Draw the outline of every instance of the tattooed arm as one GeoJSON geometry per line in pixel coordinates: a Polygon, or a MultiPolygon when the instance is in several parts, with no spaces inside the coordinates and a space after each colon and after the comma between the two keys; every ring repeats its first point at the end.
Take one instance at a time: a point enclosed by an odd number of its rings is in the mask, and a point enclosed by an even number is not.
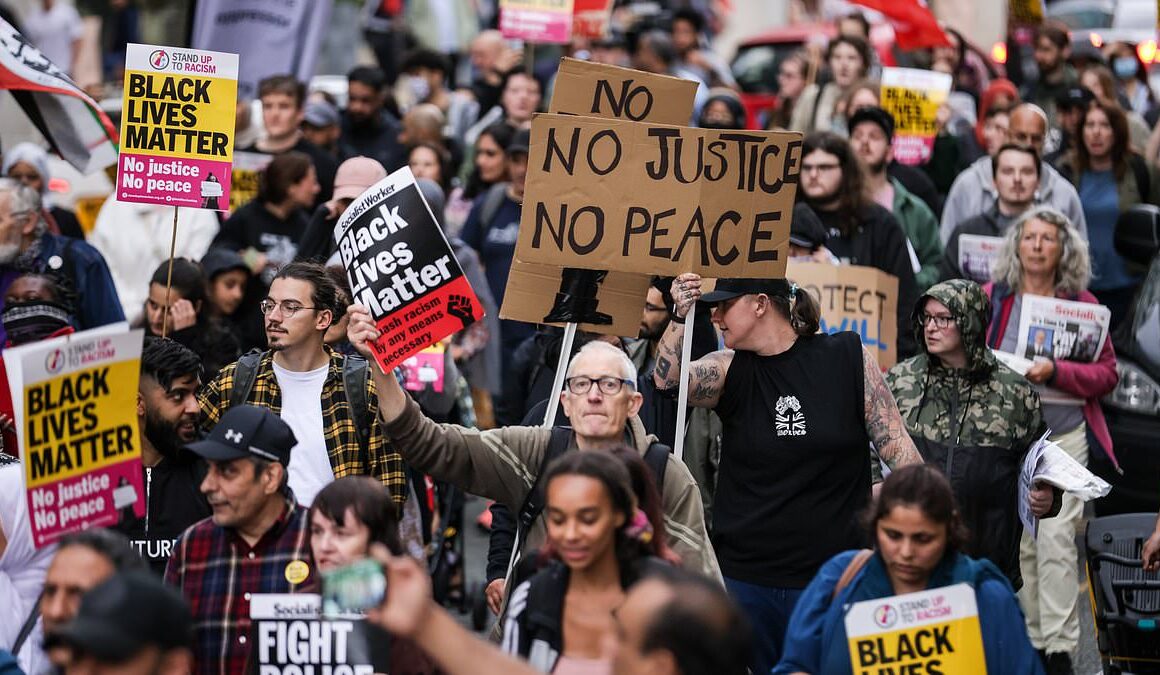
{"type": "MultiPolygon", "coordinates": [[[[689,404],[696,407],[713,408],[720,397],[733,353],[730,349],[711,353],[690,364],[689,404]]],[[[686,329],[684,322],[670,321],[659,343],[654,371],[654,382],[659,390],[670,390],[679,386],[680,378],[681,349],[686,329]]],[[[688,273],[676,278],[673,283],[672,294],[674,301],[673,314],[679,320],[683,320],[701,295],[699,275],[688,273]]]]}
{"type": "Polygon", "coordinates": [[[891,470],[911,464],[917,464],[923,461],[906,429],[895,400],[886,383],[875,357],[863,347],[864,385],[864,419],[866,430],[879,455],[891,470]]]}

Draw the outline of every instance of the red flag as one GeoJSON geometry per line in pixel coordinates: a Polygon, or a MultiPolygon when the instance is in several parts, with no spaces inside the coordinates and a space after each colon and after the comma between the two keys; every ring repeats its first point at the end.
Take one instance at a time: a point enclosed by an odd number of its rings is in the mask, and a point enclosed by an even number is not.
{"type": "Polygon", "coordinates": [[[943,46],[950,47],[951,43],[928,7],[920,0],[850,0],[854,3],[877,11],[884,15],[893,26],[898,47],[904,50],[943,46]]]}

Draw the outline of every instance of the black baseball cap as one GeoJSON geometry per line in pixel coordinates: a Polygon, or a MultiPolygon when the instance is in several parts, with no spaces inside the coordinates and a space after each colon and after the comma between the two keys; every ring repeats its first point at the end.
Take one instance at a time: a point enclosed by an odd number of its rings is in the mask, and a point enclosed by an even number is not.
{"type": "Polygon", "coordinates": [[[883,131],[886,137],[887,142],[892,142],[895,123],[892,115],[881,107],[871,106],[858,109],[849,119],[848,124],[848,128],[851,134],[858,125],[864,122],[872,122],[879,126],[883,131]]]}
{"type": "Polygon", "coordinates": [[[1082,108],[1086,109],[1089,104],[1096,98],[1090,90],[1085,87],[1079,86],[1074,86],[1067,88],[1059,93],[1055,100],[1057,108],[1071,109],[1082,108]]]}
{"type": "Polygon", "coordinates": [[[798,203],[794,206],[789,239],[790,243],[814,251],[826,243],[827,237],[827,232],[820,219],[810,206],[804,203],[798,203]]]}
{"type": "Polygon", "coordinates": [[[200,262],[206,279],[211,281],[220,274],[234,270],[241,270],[251,275],[251,270],[240,254],[236,251],[220,247],[215,247],[206,252],[200,262]]]}
{"type": "Polygon", "coordinates": [[[715,304],[748,294],[765,294],[771,297],[790,297],[790,283],[784,279],[733,278],[731,279],[718,279],[714,291],[704,294],[699,301],[708,304],[715,304]]]}
{"type": "Polygon", "coordinates": [[[292,430],[282,419],[267,408],[250,405],[243,405],[229,408],[204,440],[189,444],[186,448],[207,460],[224,461],[253,457],[278,462],[285,466],[289,465],[291,449],[298,443],[292,430]]]}
{"type": "Polygon", "coordinates": [[[151,645],[164,651],[179,648],[192,648],[194,635],[192,617],[187,602],[179,593],[148,572],[119,572],[93,588],[82,598],[77,615],[70,621],[45,637],[45,647],[68,646],[107,662],[124,662],[151,645]]]}
{"type": "Polygon", "coordinates": [[[507,155],[524,154],[528,154],[530,146],[530,130],[526,129],[518,129],[511,140],[507,145],[505,150],[507,155]]]}

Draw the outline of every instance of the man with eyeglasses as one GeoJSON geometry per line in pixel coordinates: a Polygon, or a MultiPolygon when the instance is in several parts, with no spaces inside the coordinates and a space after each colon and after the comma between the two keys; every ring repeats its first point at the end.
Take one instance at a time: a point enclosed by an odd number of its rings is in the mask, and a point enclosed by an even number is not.
{"type": "Polygon", "coordinates": [[[263,353],[252,352],[226,367],[198,394],[203,426],[208,432],[229,408],[245,402],[275,411],[291,427],[297,440],[294,463],[289,469],[289,484],[300,504],[309,506],[319,490],[336,478],[351,475],[370,475],[389,488],[397,504],[402,504],[407,490],[402,458],[387,442],[375,413],[378,407],[376,384],[369,378],[366,360],[331,351],[324,343],[326,330],[342,316],[336,284],[320,264],[297,262],[284,266],[276,275],[261,306],[269,349],[263,353]]]}
{"type": "MultiPolygon", "coordinates": [[[[1003,571],[1017,590],[1022,584],[1019,562],[1019,546],[1022,529],[1018,509],[1019,475],[1026,452],[1046,431],[1037,394],[1025,378],[999,362],[986,345],[985,334],[989,316],[989,302],[981,287],[971,280],[955,279],[932,286],[915,304],[912,317],[920,354],[893,366],[885,375],[908,431],[924,460],[943,469],[951,481],[965,524],[971,532],[986,534],[972,539],[965,552],[974,557],[987,558],[1003,571]]],[[[1039,518],[1054,516],[1062,505],[1061,494],[1044,484],[1034,484],[1027,497],[1033,515],[1039,518]]]]}
{"type": "MultiPolygon", "coordinates": [[[[983,156],[962,172],[955,180],[947,196],[940,224],[940,236],[945,247],[956,226],[969,219],[987,212],[996,204],[1000,197],[994,181],[994,170],[991,156],[983,156]]],[[[1086,238],[1086,221],[1076,188],[1048,163],[1041,162],[1039,184],[1034,201],[1052,206],[1065,214],[1086,238]]],[[[1048,127],[1047,114],[1035,104],[1023,103],[1012,110],[1009,120],[1007,143],[1033,149],[1038,157],[1042,158],[1048,127]]]]}
{"type": "MultiPolygon", "coordinates": [[[[541,427],[511,426],[483,431],[435,422],[425,417],[392,376],[372,367],[384,429],[411,467],[438,480],[447,481],[468,492],[495,500],[523,516],[525,503],[543,468],[555,430],[541,427]]],[[[627,444],[645,456],[655,437],[647,433],[637,414],[644,400],[636,387],[637,368],[622,350],[600,340],[587,343],[570,362],[560,401],[572,427],[567,450],[600,451],[627,444]]],[[[663,485],[659,485],[668,545],[681,557],[683,567],[719,579],[720,572],[706,532],[700,493],[685,464],[670,454],[663,475],[663,485]]],[[[369,342],[379,335],[366,308],[354,305],[349,311],[348,337],[352,345],[369,358],[369,342]]],[[[516,550],[531,550],[541,547],[547,537],[543,518],[537,515],[532,523],[520,524],[516,550]]]]}

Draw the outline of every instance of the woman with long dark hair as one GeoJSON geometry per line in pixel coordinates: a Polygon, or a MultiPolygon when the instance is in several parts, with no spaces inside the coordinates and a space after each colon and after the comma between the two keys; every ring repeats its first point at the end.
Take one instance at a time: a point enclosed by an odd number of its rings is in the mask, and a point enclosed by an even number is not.
{"type": "Polygon", "coordinates": [[[1126,115],[1118,106],[1097,100],[1081,113],[1079,127],[1080,135],[1071,154],[1060,168],[1062,174],[1075,185],[1083,207],[1091,258],[1091,290],[1099,301],[1112,311],[1112,330],[1125,317],[1141,278],[1129,270],[1125,261],[1115,249],[1114,234],[1119,214],[1136,203],[1153,203],[1150,174],[1143,158],[1131,151],[1126,115]]]}
{"type": "Polygon", "coordinates": [[[845,551],[828,560],[805,590],[790,621],[785,654],[773,673],[851,674],[852,670],[849,645],[844,621],[849,604],[965,583],[974,590],[988,674],[1042,674],[1043,668],[1029,642],[1013,589],[999,570],[986,560],[974,560],[961,552],[970,534],[963,525],[948,479],[936,468],[928,465],[903,467],[886,478],[877,501],[868,509],[864,524],[874,542],[874,551],[845,551]]]}
{"type": "Polygon", "coordinates": [[[541,569],[514,589],[509,601],[504,630],[503,650],[527,659],[538,670],[561,675],[610,671],[611,664],[605,660],[601,644],[615,628],[613,612],[623,601],[626,589],[655,565],[665,565],[657,558],[666,555],[656,500],[651,503],[653,521],[649,519],[634,492],[631,472],[625,462],[613,453],[595,450],[570,452],[551,462],[544,476],[548,537],[547,546],[540,552],[541,569]]]}
{"type": "Polygon", "coordinates": [[[241,351],[235,335],[216,317],[206,295],[206,280],[199,264],[184,258],[175,258],[173,263],[171,280],[168,261],[160,265],[153,274],[144,308],[144,327],[147,335],[164,336],[175,340],[198,354],[201,360],[203,381],[210,381],[222,367],[236,360],[241,351]],[[167,293],[167,283],[170,279],[172,284],[167,293]]]}
{"type": "Polygon", "coordinates": [[[713,409],[723,421],[717,490],[712,510],[714,543],[728,591],[748,614],[757,638],[752,671],[766,673],[777,663],[793,605],[820,566],[835,553],[858,545],[861,538],[853,519],[871,498],[870,442],[891,469],[922,461],[908,434],[874,356],[865,350],[855,332],[819,333],[819,306],[809,292],[784,279],[720,279],[713,292],[702,296],[700,276],[687,272],[672,282],[673,318],[661,339],[654,376],[658,389],[675,389],[682,371],[680,354],[687,314],[697,299],[712,307],[712,318],[724,337],[725,349],[708,354],[689,365],[689,405],[713,409]]]}

